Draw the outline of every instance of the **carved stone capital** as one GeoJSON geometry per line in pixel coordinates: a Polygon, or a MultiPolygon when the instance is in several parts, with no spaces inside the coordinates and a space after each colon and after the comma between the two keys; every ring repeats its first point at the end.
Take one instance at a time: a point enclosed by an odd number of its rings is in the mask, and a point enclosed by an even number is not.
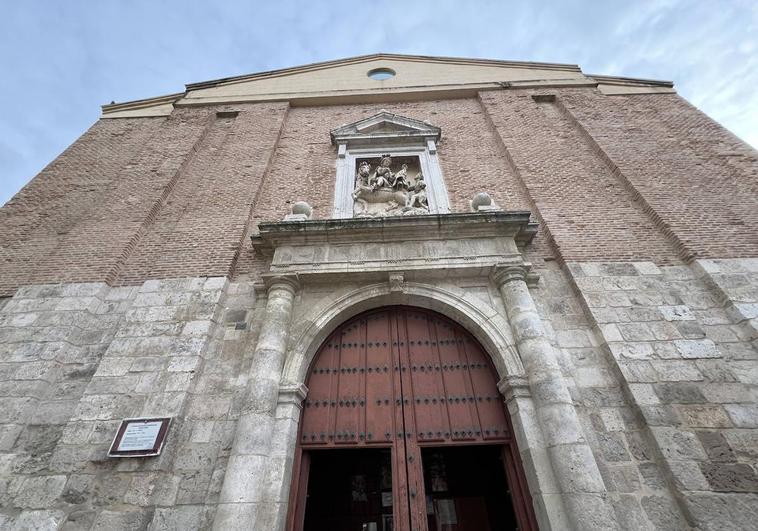
{"type": "Polygon", "coordinates": [[[515,281],[520,281],[524,282],[531,287],[536,286],[539,280],[539,275],[531,272],[531,264],[527,262],[522,263],[504,264],[499,264],[494,266],[490,274],[490,278],[495,285],[499,288],[507,283],[515,281]]]}
{"type": "Polygon", "coordinates": [[[510,282],[517,281],[521,281],[525,282],[529,268],[528,264],[522,263],[520,264],[501,264],[494,266],[490,274],[490,278],[495,285],[499,287],[510,282]]]}
{"type": "Polygon", "coordinates": [[[497,385],[498,389],[504,397],[506,404],[517,398],[527,398],[531,396],[528,380],[525,376],[519,375],[508,375],[500,380],[497,385]]]}
{"type": "Polygon", "coordinates": [[[302,407],[302,403],[308,393],[308,389],[304,384],[287,382],[280,385],[279,391],[278,402],[279,405],[293,404],[299,407],[302,407]]]}
{"type": "Polygon", "coordinates": [[[290,292],[293,297],[296,294],[300,287],[300,283],[297,275],[270,275],[264,275],[263,278],[269,296],[274,292],[278,290],[284,290],[290,292]]]}

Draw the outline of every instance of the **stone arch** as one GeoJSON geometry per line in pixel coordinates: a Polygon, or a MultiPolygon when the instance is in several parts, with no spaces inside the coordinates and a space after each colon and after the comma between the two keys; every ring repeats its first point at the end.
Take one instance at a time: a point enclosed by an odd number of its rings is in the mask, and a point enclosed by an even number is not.
{"type": "Polygon", "coordinates": [[[320,345],[338,326],[352,317],[368,310],[390,305],[414,306],[435,311],[460,324],[478,340],[492,361],[500,378],[525,377],[523,365],[515,347],[508,321],[492,306],[456,287],[441,287],[423,283],[405,282],[400,290],[393,290],[388,283],[368,285],[348,292],[335,299],[314,305],[291,329],[290,346],[282,375],[282,385],[288,387],[304,383],[320,345]]]}

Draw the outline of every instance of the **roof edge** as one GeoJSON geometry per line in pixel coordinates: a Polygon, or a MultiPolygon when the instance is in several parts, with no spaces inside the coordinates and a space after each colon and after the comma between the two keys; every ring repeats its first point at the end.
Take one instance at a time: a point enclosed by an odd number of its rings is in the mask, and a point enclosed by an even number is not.
{"type": "Polygon", "coordinates": [[[603,83],[612,83],[638,85],[653,86],[658,86],[670,88],[674,88],[674,82],[665,80],[655,80],[651,79],[603,75],[585,74],[587,77],[603,83]]]}
{"type": "Polygon", "coordinates": [[[113,113],[119,111],[138,109],[168,103],[173,103],[175,102],[186,94],[186,92],[181,92],[160,96],[135,100],[119,103],[114,103],[101,105],[101,109],[103,114],[113,113]]]}
{"type": "Polygon", "coordinates": [[[201,82],[185,84],[187,91],[214,87],[222,84],[242,82],[255,79],[309,71],[342,64],[351,64],[384,58],[386,59],[466,63],[467,64],[486,64],[503,66],[536,67],[548,69],[567,70],[581,73],[580,66],[573,64],[567,64],[540,62],[516,61],[438,56],[411,55],[401,54],[378,53],[313,63],[238,76],[234,76],[201,82]]]}

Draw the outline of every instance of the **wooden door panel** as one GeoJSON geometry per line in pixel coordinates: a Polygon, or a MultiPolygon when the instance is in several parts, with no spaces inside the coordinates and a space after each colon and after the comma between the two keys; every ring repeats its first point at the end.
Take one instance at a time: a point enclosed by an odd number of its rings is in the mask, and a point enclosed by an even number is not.
{"type": "Polygon", "coordinates": [[[339,337],[340,344],[338,366],[338,380],[336,402],[337,402],[334,435],[335,442],[339,445],[353,445],[359,443],[362,430],[361,417],[365,406],[364,381],[363,375],[365,370],[365,347],[363,333],[365,327],[358,320],[343,328],[339,337]]]}
{"type": "Polygon", "coordinates": [[[396,399],[399,395],[395,388],[396,377],[392,369],[396,364],[396,352],[391,348],[392,332],[389,320],[383,317],[375,315],[370,315],[365,318],[366,336],[366,439],[367,443],[390,443],[394,440],[396,407],[396,399]]]}
{"type": "Polygon", "coordinates": [[[421,447],[510,442],[509,424],[502,399],[497,389],[497,376],[489,359],[477,341],[457,324],[433,312],[405,307],[390,307],[361,315],[342,325],[329,336],[318,352],[306,384],[309,390],[304,405],[298,451],[321,448],[383,446],[392,448],[395,530],[425,531],[427,526],[421,447]]]}

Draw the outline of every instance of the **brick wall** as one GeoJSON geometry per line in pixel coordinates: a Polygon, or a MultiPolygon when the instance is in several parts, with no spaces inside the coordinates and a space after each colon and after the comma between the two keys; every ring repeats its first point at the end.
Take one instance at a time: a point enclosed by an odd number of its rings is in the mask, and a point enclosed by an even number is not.
{"type": "MultiPolygon", "coordinates": [[[[38,175],[0,210],[0,294],[11,294],[17,286],[34,283],[40,276],[35,272],[43,261],[49,261],[61,245],[65,244],[68,234],[90,217],[98,207],[111,196],[118,183],[118,176],[145,147],[156,132],[162,127],[166,120],[162,118],[144,119],[100,120],[38,175]]],[[[91,253],[91,260],[95,255],[91,242],[71,240],[67,243],[75,246],[81,254],[91,253]]],[[[88,276],[80,269],[82,260],[72,263],[54,262],[58,269],[74,268],[80,271],[70,278],[83,278],[88,276]]]]}
{"type": "Polygon", "coordinates": [[[671,265],[695,258],[743,257],[758,254],[757,153],[675,95],[604,96],[592,89],[483,91],[478,98],[400,103],[295,107],[274,103],[176,109],[168,118],[100,120],[0,211],[0,295],[11,295],[17,287],[35,283],[101,281],[119,285],[138,284],[148,279],[208,275],[254,276],[266,266],[253,253],[248,239],[260,220],[280,220],[295,200],[309,200],[317,218],[331,215],[336,153],[329,141],[329,129],[386,110],[439,125],[443,131],[439,155],[453,211],[466,211],[473,192],[485,190],[507,209],[530,209],[542,224],[532,250],[538,255],[566,261],[645,260],[671,265]],[[223,109],[239,111],[237,117],[215,114],[223,109]]]}

